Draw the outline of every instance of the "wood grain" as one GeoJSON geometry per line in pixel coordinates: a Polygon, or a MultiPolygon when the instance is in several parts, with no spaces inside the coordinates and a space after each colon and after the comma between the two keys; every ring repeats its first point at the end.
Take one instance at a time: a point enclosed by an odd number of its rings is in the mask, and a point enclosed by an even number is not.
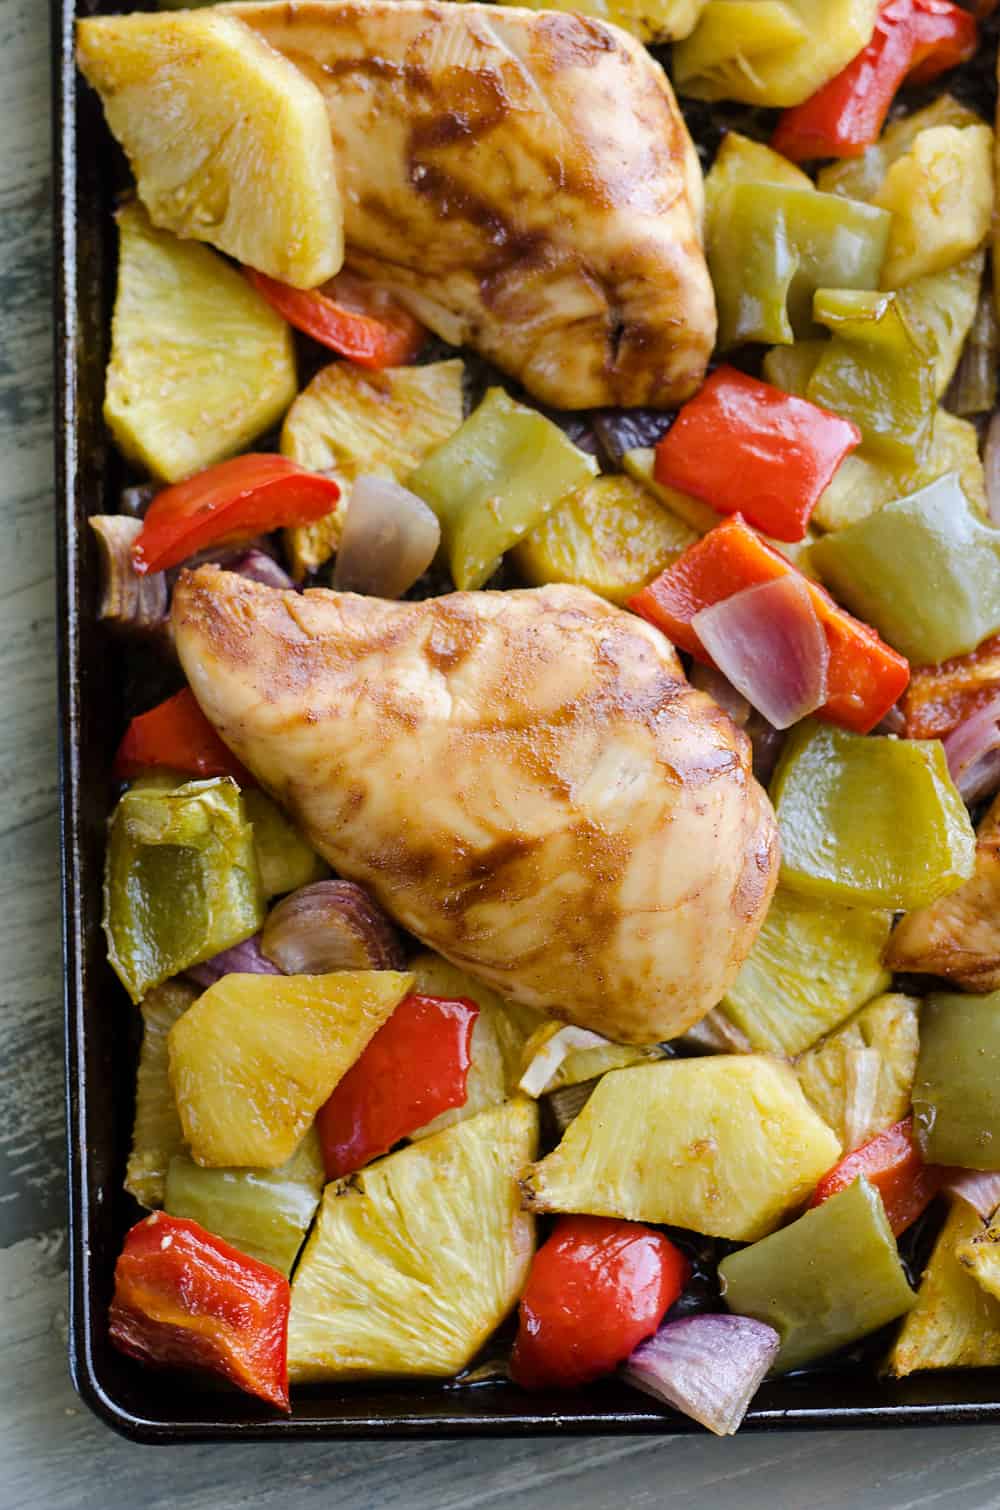
{"type": "Polygon", "coordinates": [[[230,1510],[249,1505],[277,1510],[473,1510],[570,1505],[580,1510],[627,1505],[632,1510],[675,1505],[756,1510],[808,1506],[809,1510],[1000,1507],[1000,1440],[987,1429],[750,1436],[722,1443],[707,1438],[493,1442],[149,1449],[122,1442],[96,1421],[72,1394],[65,1365],[65,1237],[62,1225],[62,1074],[58,958],[54,609],[50,408],[48,45],[42,0],[0,0],[0,321],[0,500],[4,533],[0,559],[0,966],[0,1338],[0,1506],[5,1510],[122,1510],[140,1503],[147,1510],[230,1510]]]}

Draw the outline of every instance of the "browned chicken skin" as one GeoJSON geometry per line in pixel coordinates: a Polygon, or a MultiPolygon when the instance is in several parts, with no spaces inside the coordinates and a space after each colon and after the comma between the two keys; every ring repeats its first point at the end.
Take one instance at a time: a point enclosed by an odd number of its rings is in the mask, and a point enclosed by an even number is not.
{"type": "Polygon", "coordinates": [[[426,943],[510,997],[625,1042],[648,1043],[679,1035],[718,1002],[753,943],[776,883],[779,846],[769,799],[751,776],[748,740],[706,696],[688,686],[673,648],[655,629],[583,589],[559,585],[535,591],[457,594],[417,603],[395,603],[326,591],[280,592],[208,566],[182,575],[174,596],[173,621],[179,657],[199,702],[228,745],[293,815],[311,841],[340,873],[367,886],[398,921],[426,943]]]}
{"type": "Polygon", "coordinates": [[[297,3],[224,5],[306,72],[325,94],[337,151],[350,265],[391,288],[437,335],[479,350],[545,402],[563,408],[615,405],[672,407],[693,393],[702,379],[716,333],[714,299],[701,244],[702,182],[696,155],[665,75],[640,44],[617,28],[584,16],[473,4],[435,4],[422,0],[306,0],[297,3]]]}

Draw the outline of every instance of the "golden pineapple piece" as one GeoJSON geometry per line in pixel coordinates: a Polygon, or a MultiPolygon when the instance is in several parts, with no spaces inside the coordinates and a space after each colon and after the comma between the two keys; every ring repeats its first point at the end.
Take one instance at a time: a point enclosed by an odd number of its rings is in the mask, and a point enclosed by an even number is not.
{"type": "Polygon", "coordinates": [[[906,153],[892,163],[871,203],[892,212],[892,223],[881,279],[883,289],[899,288],[924,275],[937,273],[961,261],[982,246],[991,230],[994,196],[993,173],[993,133],[984,123],[962,127],[948,124],[922,130],[906,153]]]}
{"type": "Polygon", "coordinates": [[[413,978],[408,974],[389,971],[346,971],[316,976],[228,974],[207,990],[169,1033],[170,1076],[185,1137],[195,1162],[202,1165],[274,1168],[291,1158],[317,1111],[409,989],[413,978]]]}
{"type": "Polygon", "coordinates": [[[1000,1364],[1000,1302],[984,1291],[958,1257],[970,1241],[982,1235],[986,1229],[976,1210],[962,1199],[955,1198],[919,1287],[916,1303],[908,1313],[886,1363],[886,1372],[900,1378],[921,1370],[962,1367],[990,1367],[1000,1364]]]}
{"type": "Polygon", "coordinates": [[[415,991],[432,996],[470,999],[478,1005],[479,1013],[473,1028],[466,1100],[463,1105],[443,1112],[409,1136],[414,1140],[422,1139],[514,1097],[522,1071],[522,1049],[528,1038],[546,1019],[533,1008],[506,1001],[490,988],[433,952],[426,951],[410,962],[415,991]]]}
{"type": "Polygon", "coordinates": [[[521,1090],[528,1094],[541,1095],[596,1078],[610,1071],[662,1058],[664,1053],[656,1046],[646,1047],[619,1044],[607,1039],[593,1045],[572,1048],[554,1061],[549,1076],[537,1091],[524,1082],[537,1058],[548,1058],[546,1051],[556,1038],[579,1031],[559,1022],[548,1021],[538,1028],[524,1044],[521,1055],[521,1090]]]}
{"type": "Polygon", "coordinates": [[[537,1149],[537,1113],[534,1103],[518,1098],[403,1149],[326,1188],[318,1220],[298,1266],[293,1284],[288,1340],[289,1373],[293,1382],[353,1380],[387,1375],[450,1376],[461,1370],[515,1305],[526,1278],[534,1247],[534,1219],[519,1208],[518,1175],[537,1149]]]}
{"type": "Polygon", "coordinates": [[[294,575],[299,578],[322,565],[336,551],[349,501],[350,486],[357,476],[372,474],[391,477],[402,484],[426,456],[451,436],[463,421],[463,361],[455,358],[444,362],[370,371],[340,361],[322,369],[291,406],[280,438],[282,453],[310,469],[333,474],[343,491],[338,508],[320,521],[285,530],[285,541],[294,575]]]}
{"type": "Polygon", "coordinates": [[[140,1006],[143,1023],[143,1036],[139,1059],[131,1149],[127,1164],[125,1188],[143,1206],[153,1209],[163,1206],[168,1168],[172,1158],[183,1151],[184,1137],[168,1071],[168,1034],[178,1019],[194,1002],[198,993],[194,988],[177,981],[169,981],[148,992],[140,1006]]]}
{"type": "Polygon", "coordinates": [[[799,1082],[809,1102],[837,1134],[846,1152],[902,1119],[909,1110],[919,1048],[918,1000],[899,993],[888,993],[878,997],[817,1046],[801,1056],[796,1065],[799,1082]]]}
{"type": "Polygon", "coordinates": [[[960,1264],[969,1272],[986,1295],[1000,1303],[1000,1227],[993,1225],[991,1220],[990,1225],[957,1243],[954,1251],[960,1264]]]}
{"type": "Polygon", "coordinates": [[[530,1167],[522,1182],[527,1206],[538,1212],[577,1212],[676,1225],[709,1235],[751,1243],[771,1232],[810,1195],[820,1177],[837,1161],[841,1146],[832,1131],[807,1102],[789,1065],[760,1055],[721,1055],[643,1065],[615,1071],[604,1077],[553,1153],[530,1167]]]}
{"type": "Polygon", "coordinates": [[[129,157],[141,199],[155,225],[186,238],[208,242],[242,263],[299,288],[313,288],[338,273],[343,261],[343,226],[334,150],[325,103],[316,84],[238,19],[213,12],[172,16],[138,14],[82,20],[77,29],[79,66],[100,94],[109,126],[129,157]]]}
{"type": "Polygon", "coordinates": [[[112,327],[112,352],[107,374],[104,418],[122,451],[160,480],[175,483],[240,450],[279,419],[296,394],[294,351],[289,328],[239,272],[209,249],[152,227],[143,208],[133,201],[118,212],[119,244],[118,288],[112,327]]]}

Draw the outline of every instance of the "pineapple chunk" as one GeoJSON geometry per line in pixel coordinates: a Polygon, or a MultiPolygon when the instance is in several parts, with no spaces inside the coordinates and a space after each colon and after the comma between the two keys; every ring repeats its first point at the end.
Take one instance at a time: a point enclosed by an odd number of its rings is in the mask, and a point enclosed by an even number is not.
{"type": "Polygon", "coordinates": [[[942,271],[977,251],[990,233],[993,209],[993,133],[985,124],[962,127],[943,125],[924,130],[916,137],[909,151],[892,163],[871,203],[892,212],[893,219],[882,274],[882,288],[896,289],[922,276],[942,271]]]}
{"type": "Polygon", "coordinates": [[[122,451],[162,481],[177,482],[240,450],[279,419],[297,391],[290,329],[239,273],[207,248],[155,229],[137,202],[118,211],[119,266],[104,410],[105,420],[122,451]]]}
{"type": "Polygon", "coordinates": [[[799,1081],[808,1100],[839,1136],[843,1148],[848,1151],[903,1118],[910,1105],[919,1047],[918,1000],[895,992],[877,998],[811,1051],[803,1055],[796,1064],[799,1081]]]}
{"type": "Polygon", "coordinates": [[[554,1152],[529,1168],[522,1182],[528,1207],[539,1212],[577,1212],[676,1225],[712,1236],[751,1242],[770,1233],[810,1195],[820,1177],[837,1161],[841,1147],[834,1134],[807,1102],[789,1066],[758,1055],[721,1055],[638,1066],[606,1074],[554,1152]]]}
{"type": "Polygon", "coordinates": [[[154,224],[185,238],[208,242],[236,259],[286,283],[308,290],[337,274],[343,262],[343,227],[335,155],[326,107],[320,91],[307,76],[234,17],[211,14],[170,16],[133,15],[82,20],[78,25],[78,64],[100,94],[109,126],[129,157],[140,196],[154,224]]]}
{"type": "Polygon", "coordinates": [[[411,975],[389,971],[344,972],[315,976],[227,975],[207,990],[172,1029],[169,1038],[170,1075],[186,1140],[197,1164],[274,1168],[290,1159],[320,1107],[413,983],[411,975]]]}
{"type": "Polygon", "coordinates": [[[985,1227],[977,1212],[962,1199],[955,1199],[921,1282],[915,1305],[906,1317],[885,1365],[889,1375],[901,1378],[920,1370],[960,1367],[988,1367],[1000,1364],[1000,1302],[985,1292],[959,1260],[956,1250],[964,1252],[969,1241],[983,1234],[985,1227]]]}
{"type": "Polygon", "coordinates": [[[943,125],[961,127],[983,124],[981,117],[950,95],[944,93],[923,109],[895,119],[886,127],[878,142],[864,151],[860,157],[838,159],[821,169],[817,177],[817,187],[822,191],[869,202],[880,187],[891,164],[910,150],[918,135],[926,130],[943,125]]]}
{"type": "MultiPolygon", "coordinates": [[[[552,1070],[549,1078],[537,1093],[521,1086],[527,1093],[541,1095],[597,1078],[610,1071],[649,1061],[663,1058],[663,1052],[657,1046],[645,1047],[619,1044],[610,1040],[589,1047],[571,1049],[552,1070]]],[[[551,1040],[567,1030],[564,1023],[549,1020],[538,1028],[524,1044],[521,1057],[521,1078],[527,1074],[535,1059],[544,1052],[551,1040]]]]}
{"type": "Polygon", "coordinates": [[[342,362],[323,368],[296,400],[287,414],[281,437],[282,453],[312,470],[332,473],[343,489],[338,509],[315,523],[286,530],[284,536],[293,573],[297,579],[322,565],[337,550],[353,480],[361,474],[385,475],[402,483],[430,452],[450,437],[463,421],[463,363],[459,358],[431,364],[369,371],[342,362]]]}
{"type": "Polygon", "coordinates": [[[293,1284],[288,1339],[289,1370],[292,1381],[347,1380],[386,1375],[451,1376],[463,1368],[514,1306],[525,1281],[534,1246],[534,1219],[520,1210],[517,1176],[537,1148],[537,1114],[534,1104],[520,1099],[483,1113],[383,1159],[350,1178],[327,1186],[317,1223],[299,1264],[293,1284]]]}
{"type": "Polygon", "coordinates": [[[1000,1229],[991,1222],[989,1226],[958,1242],[955,1248],[956,1257],[961,1265],[967,1269],[985,1294],[995,1301],[1000,1302],[1000,1229]]]}
{"type": "Polygon", "coordinates": [[[125,1189],[143,1206],[153,1209],[163,1206],[168,1167],[172,1158],[183,1150],[184,1137],[168,1073],[168,1034],[175,1023],[197,998],[196,990],[178,981],[169,981],[148,992],[140,1006],[143,1023],[143,1036],[138,1068],[132,1142],[126,1170],[125,1189]]]}

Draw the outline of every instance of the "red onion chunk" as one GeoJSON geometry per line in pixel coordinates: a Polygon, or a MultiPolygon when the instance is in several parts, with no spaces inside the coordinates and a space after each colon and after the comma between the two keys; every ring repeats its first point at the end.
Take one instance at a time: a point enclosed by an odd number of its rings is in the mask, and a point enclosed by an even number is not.
{"type": "Polygon", "coordinates": [[[296,585],[278,562],[270,554],[255,547],[249,547],[217,563],[226,570],[261,584],[282,589],[297,590],[296,585]]]}
{"type": "Polygon", "coordinates": [[[699,1422],[719,1437],[736,1433],[760,1384],[777,1357],[781,1345],[779,1334],[772,1327],[750,1318],[726,1314],[701,1314],[666,1323],[649,1339],[638,1346],[621,1370],[628,1383],[699,1422]]]}
{"type": "Polygon", "coordinates": [[[785,729],[826,703],[829,650],[826,636],[805,584],[790,574],[747,589],[704,609],[694,616],[691,625],[709,656],[722,674],[775,729],[785,729]]]}
{"type": "Polygon", "coordinates": [[[960,1197],[973,1207],[985,1221],[989,1219],[1000,1204],[1000,1172],[956,1171],[954,1177],[943,1187],[946,1193],[960,1197]]]}
{"type": "Polygon", "coordinates": [[[440,543],[440,527],[436,516],[424,501],[388,477],[362,476],[353,483],[332,581],[337,590],[391,599],[399,598],[422,576],[434,559],[440,543]]]}
{"type": "Polygon", "coordinates": [[[988,512],[991,522],[1000,527],[1000,412],[996,412],[991,419],[986,434],[983,457],[988,512]]]}
{"type": "Polygon", "coordinates": [[[260,951],[260,934],[255,934],[248,939],[188,969],[185,973],[186,977],[202,989],[206,989],[228,974],[282,974],[282,970],[260,951]]]}
{"type": "Polygon", "coordinates": [[[970,803],[988,795],[1000,785],[1000,696],[997,696],[966,718],[944,738],[943,743],[950,773],[963,799],[970,803]]]}
{"type": "Polygon", "coordinates": [[[267,917],[260,937],[264,953],[287,974],[322,974],[345,970],[402,970],[405,957],[400,938],[389,918],[361,886],[344,880],[326,880],[304,886],[279,901],[267,917]]]}

